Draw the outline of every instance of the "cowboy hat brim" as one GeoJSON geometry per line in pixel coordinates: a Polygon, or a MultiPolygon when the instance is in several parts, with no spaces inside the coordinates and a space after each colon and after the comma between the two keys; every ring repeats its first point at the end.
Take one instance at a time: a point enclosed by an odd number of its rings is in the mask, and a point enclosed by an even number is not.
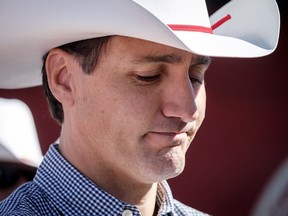
{"type": "Polygon", "coordinates": [[[0,161],[19,163],[25,164],[29,166],[36,167],[39,165],[43,157],[39,142],[37,133],[32,114],[29,108],[25,103],[20,100],[16,99],[12,99],[0,98],[0,157],[0,161]]]}
{"type": "MultiPolygon", "coordinates": [[[[155,1],[147,0],[126,1],[112,0],[99,1],[87,0],[83,3],[75,0],[50,1],[46,3],[36,0],[23,1],[17,0],[2,0],[0,4],[0,88],[23,88],[41,85],[41,78],[42,56],[53,48],[70,42],[110,35],[119,35],[138,38],[185,50],[200,55],[226,57],[258,57],[268,55],[274,51],[278,43],[280,20],[279,12],[276,2],[272,0],[233,0],[219,10],[210,18],[212,24],[220,20],[228,14],[233,17],[212,32],[207,10],[198,16],[198,20],[205,16],[209,23],[194,25],[172,21],[173,15],[168,14],[168,19],[163,18],[155,8],[155,1]],[[257,11],[256,13],[244,14],[247,9],[257,11]]],[[[182,0],[176,2],[186,8],[190,5],[197,3],[206,5],[204,0],[191,1],[182,0]]],[[[164,0],[165,4],[169,5],[168,0],[164,0]]],[[[195,14],[200,12],[195,8],[195,14]]]]}

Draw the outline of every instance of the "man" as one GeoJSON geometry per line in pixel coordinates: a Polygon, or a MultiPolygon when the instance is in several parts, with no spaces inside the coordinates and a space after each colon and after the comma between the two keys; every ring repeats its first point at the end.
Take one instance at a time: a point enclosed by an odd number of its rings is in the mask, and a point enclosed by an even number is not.
{"type": "Polygon", "coordinates": [[[42,65],[40,59],[44,54],[43,77],[43,85],[49,102],[52,115],[62,126],[60,144],[51,145],[33,181],[21,187],[7,199],[0,204],[0,210],[5,215],[134,215],[206,215],[173,199],[172,194],[166,180],[175,177],[183,171],[185,163],[185,154],[205,116],[205,94],[204,77],[211,60],[209,56],[246,57],[257,57],[270,54],[276,48],[279,31],[279,17],[277,5],[273,0],[250,1],[232,2],[217,13],[210,19],[226,37],[213,35],[204,0],[191,1],[187,0],[127,1],[111,0],[78,2],[74,1],[57,1],[46,4],[34,1],[19,3],[16,8],[10,0],[1,2],[1,19],[2,25],[8,21],[20,28],[24,25],[26,35],[12,34],[15,30],[5,25],[5,42],[1,43],[1,79],[6,81],[0,83],[3,88],[19,88],[41,84],[37,73],[42,65]],[[243,11],[256,7],[259,8],[259,19],[243,16],[243,11]],[[237,30],[239,21],[247,24],[245,18],[249,20],[249,25],[237,30]],[[17,63],[11,64],[8,60],[16,55],[17,63]],[[10,15],[12,9],[17,11],[17,17],[10,15]],[[261,26],[261,35],[259,31],[257,26],[261,26]]]}

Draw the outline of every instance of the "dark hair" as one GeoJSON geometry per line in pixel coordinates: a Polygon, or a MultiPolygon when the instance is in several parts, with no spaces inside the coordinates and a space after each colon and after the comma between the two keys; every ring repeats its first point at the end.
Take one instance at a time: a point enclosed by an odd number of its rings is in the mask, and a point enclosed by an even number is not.
{"type": "MultiPolygon", "coordinates": [[[[103,52],[103,48],[105,48],[111,36],[102,37],[90,39],[74,42],[57,47],[63,50],[68,53],[76,57],[84,73],[91,74],[96,67],[98,62],[99,58],[103,52]]],[[[53,118],[61,125],[64,121],[64,116],[62,104],[55,98],[50,89],[47,78],[47,74],[45,64],[49,52],[43,56],[42,77],[43,87],[48,101],[50,112],[53,118]]]]}

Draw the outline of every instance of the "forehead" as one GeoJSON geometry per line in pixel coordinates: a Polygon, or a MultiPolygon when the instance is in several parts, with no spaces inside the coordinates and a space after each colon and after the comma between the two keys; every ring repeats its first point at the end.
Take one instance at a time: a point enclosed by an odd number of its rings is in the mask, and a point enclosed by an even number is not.
{"type": "Polygon", "coordinates": [[[203,57],[188,52],[183,50],[157,43],[139,39],[135,38],[120,36],[115,36],[109,41],[109,45],[107,47],[106,54],[112,55],[116,55],[125,56],[126,59],[129,59],[135,63],[145,63],[152,62],[156,63],[159,62],[175,64],[180,63],[185,60],[189,60],[190,61],[194,59],[202,58],[203,57]]]}

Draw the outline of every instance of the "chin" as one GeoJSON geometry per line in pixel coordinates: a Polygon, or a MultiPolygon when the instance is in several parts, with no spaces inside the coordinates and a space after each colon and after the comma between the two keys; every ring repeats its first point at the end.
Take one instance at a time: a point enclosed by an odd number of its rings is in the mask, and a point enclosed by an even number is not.
{"type": "Polygon", "coordinates": [[[167,166],[162,166],[162,170],[157,174],[161,173],[162,180],[165,180],[170,179],[176,177],[182,173],[184,169],[185,165],[185,160],[183,159],[181,160],[177,159],[179,160],[170,161],[172,162],[165,165],[167,166]]]}
{"type": "Polygon", "coordinates": [[[164,153],[163,151],[155,157],[151,158],[146,158],[145,166],[142,167],[146,167],[143,171],[144,176],[141,177],[145,179],[150,183],[161,182],[161,181],[173,178],[179,175],[183,172],[185,165],[185,154],[178,146],[178,148],[166,150],[164,153]]]}
{"type": "Polygon", "coordinates": [[[178,176],[183,172],[184,168],[184,166],[180,167],[179,167],[176,169],[175,170],[173,173],[171,173],[170,177],[166,178],[169,179],[174,178],[178,176]]]}

